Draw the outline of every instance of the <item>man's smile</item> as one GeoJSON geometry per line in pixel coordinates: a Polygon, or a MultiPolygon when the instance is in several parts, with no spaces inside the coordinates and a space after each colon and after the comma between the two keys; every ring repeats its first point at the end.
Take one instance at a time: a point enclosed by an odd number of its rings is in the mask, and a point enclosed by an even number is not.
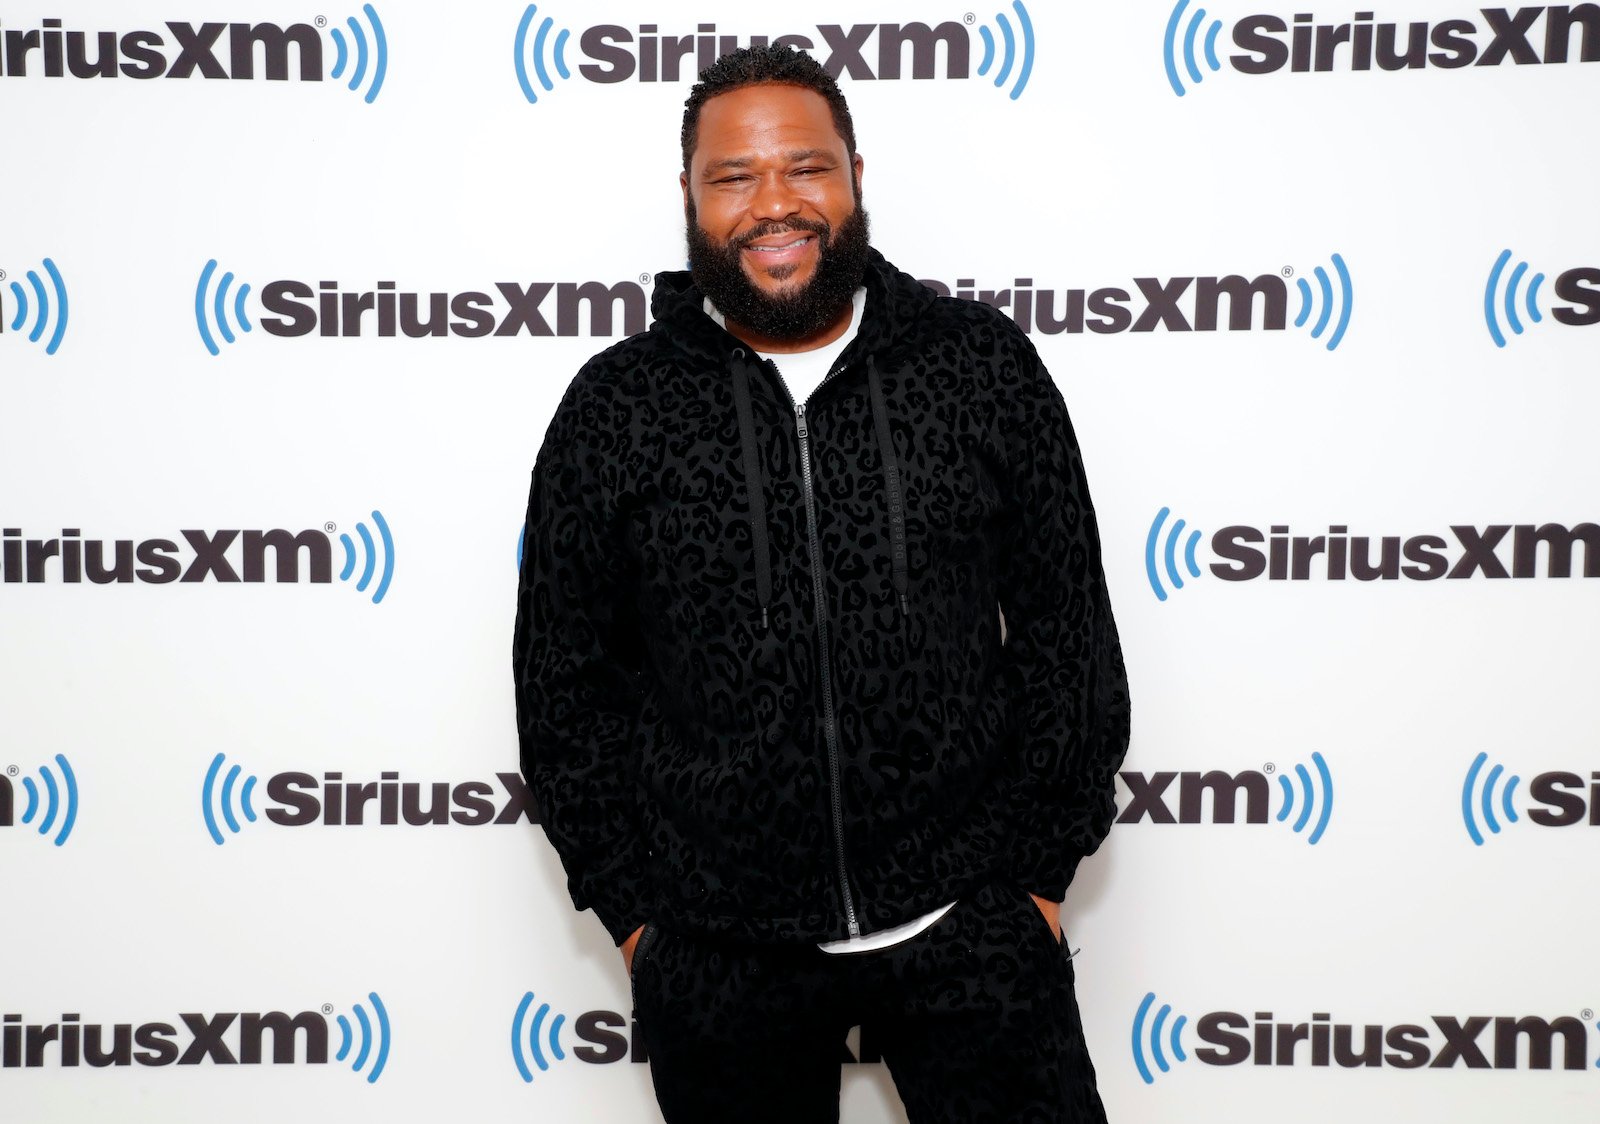
{"type": "Polygon", "coordinates": [[[800,261],[813,250],[818,235],[803,231],[766,236],[755,240],[742,247],[742,252],[751,254],[753,259],[764,266],[787,264],[800,261]]]}

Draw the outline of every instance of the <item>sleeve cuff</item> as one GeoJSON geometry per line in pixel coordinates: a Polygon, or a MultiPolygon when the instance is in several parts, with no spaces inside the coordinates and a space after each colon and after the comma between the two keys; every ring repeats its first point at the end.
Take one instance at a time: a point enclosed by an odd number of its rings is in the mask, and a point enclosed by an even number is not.
{"type": "Polygon", "coordinates": [[[616,945],[620,947],[639,927],[652,919],[650,897],[641,887],[630,884],[626,895],[618,895],[615,900],[602,901],[591,899],[583,904],[592,909],[616,945]]]}
{"type": "Polygon", "coordinates": [[[1019,886],[1028,892],[1044,899],[1059,903],[1063,901],[1082,856],[1075,854],[1061,855],[1049,870],[1014,872],[1014,879],[1019,886]]]}

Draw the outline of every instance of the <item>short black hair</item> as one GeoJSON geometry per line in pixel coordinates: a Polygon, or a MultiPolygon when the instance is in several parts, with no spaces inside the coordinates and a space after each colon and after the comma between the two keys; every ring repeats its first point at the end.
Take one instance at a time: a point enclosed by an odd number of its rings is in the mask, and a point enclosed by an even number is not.
{"type": "Polygon", "coordinates": [[[856,154],[853,123],[847,103],[835,79],[809,54],[786,45],[759,44],[738,49],[722,56],[710,66],[701,71],[685,103],[681,135],[683,167],[687,173],[697,141],[698,124],[702,106],[712,97],[748,86],[763,84],[781,84],[810,89],[824,98],[830,109],[835,129],[845,142],[850,157],[856,154]]]}

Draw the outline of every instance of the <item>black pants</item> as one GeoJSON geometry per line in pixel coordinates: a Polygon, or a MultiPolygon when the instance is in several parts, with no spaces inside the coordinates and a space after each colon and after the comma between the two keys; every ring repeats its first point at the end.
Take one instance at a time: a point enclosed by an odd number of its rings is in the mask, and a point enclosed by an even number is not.
{"type": "Polygon", "coordinates": [[[762,1121],[774,1124],[831,1124],[839,1119],[841,1061],[846,1031],[856,1024],[882,1054],[913,1124],[1102,1124],[1105,1120],[1076,1005],[1072,961],[1027,893],[1009,885],[990,885],[969,894],[927,930],[900,944],[868,953],[828,954],[813,946],[781,947],[730,944],[658,929],[651,933],[633,967],[634,1009],[659,1104],[668,1124],[762,1121]]]}

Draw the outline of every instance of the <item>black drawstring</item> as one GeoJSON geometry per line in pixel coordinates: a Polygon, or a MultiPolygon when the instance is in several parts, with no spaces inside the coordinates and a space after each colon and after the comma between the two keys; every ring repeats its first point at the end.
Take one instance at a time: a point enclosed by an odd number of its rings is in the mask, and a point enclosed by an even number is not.
{"type": "Polygon", "coordinates": [[[755,434],[749,387],[749,366],[752,362],[744,348],[734,348],[733,353],[733,389],[740,426],[751,527],[756,558],[757,593],[760,610],[759,630],[764,633],[768,627],[768,606],[772,597],[772,582],[764,484],[755,434]]]}
{"type": "Polygon", "coordinates": [[[888,490],[889,518],[892,545],[893,579],[898,596],[902,624],[908,619],[907,593],[908,583],[903,507],[901,500],[900,477],[894,453],[881,379],[873,357],[869,356],[866,361],[875,426],[888,490]]]}
{"type": "MultiPolygon", "coordinates": [[[[770,547],[766,513],[764,481],[756,437],[749,385],[750,368],[755,362],[743,347],[733,349],[733,389],[740,428],[756,568],[757,592],[760,611],[759,629],[764,633],[769,625],[768,607],[772,598],[770,547]]],[[[908,620],[908,565],[900,475],[894,452],[882,382],[873,357],[868,356],[867,366],[874,423],[887,488],[892,556],[892,573],[902,624],[908,620]]]]}

